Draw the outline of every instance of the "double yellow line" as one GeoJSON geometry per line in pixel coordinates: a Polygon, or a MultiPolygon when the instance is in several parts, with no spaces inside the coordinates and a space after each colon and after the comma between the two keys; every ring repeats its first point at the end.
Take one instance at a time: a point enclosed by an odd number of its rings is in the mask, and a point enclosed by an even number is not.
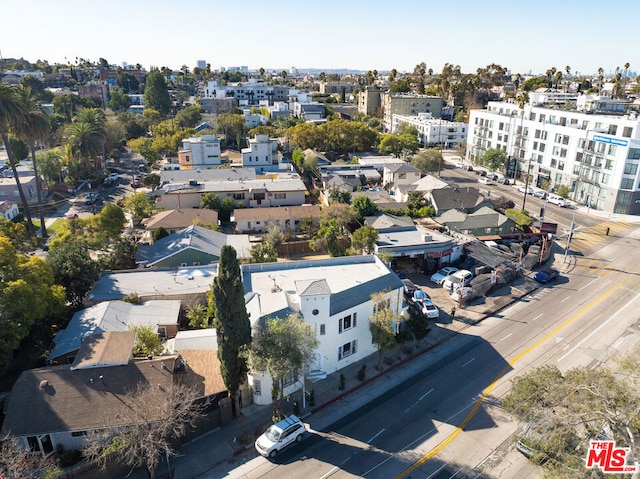
{"type": "Polygon", "coordinates": [[[507,364],[498,374],[490,384],[483,391],[481,396],[472,409],[456,429],[446,438],[419,460],[404,470],[395,477],[399,479],[404,477],[415,470],[445,448],[449,444],[462,432],[495,387],[500,379],[517,363],[532,351],[540,346],[596,305],[608,297],[619,288],[623,286],[623,282],[618,282],[614,287],[578,311],[563,323],[558,326],[539,340],[512,358],[507,364]]]}

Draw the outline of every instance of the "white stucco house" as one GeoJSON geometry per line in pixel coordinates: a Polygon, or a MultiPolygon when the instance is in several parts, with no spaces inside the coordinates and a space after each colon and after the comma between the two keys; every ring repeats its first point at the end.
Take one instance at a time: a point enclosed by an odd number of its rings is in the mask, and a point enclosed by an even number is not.
{"type": "MultiPolygon", "coordinates": [[[[377,351],[372,342],[368,323],[374,309],[371,294],[383,292],[396,312],[401,313],[403,306],[403,284],[395,273],[375,255],[331,258],[323,260],[243,265],[242,272],[246,303],[254,331],[259,322],[269,317],[285,317],[291,313],[300,314],[313,328],[319,341],[315,362],[307,376],[307,380],[319,380],[377,351]]],[[[253,399],[256,404],[271,404],[272,380],[267,373],[251,372],[247,380],[253,391],[253,399]]],[[[302,388],[304,378],[291,378],[285,385],[284,395],[302,388]]]]}

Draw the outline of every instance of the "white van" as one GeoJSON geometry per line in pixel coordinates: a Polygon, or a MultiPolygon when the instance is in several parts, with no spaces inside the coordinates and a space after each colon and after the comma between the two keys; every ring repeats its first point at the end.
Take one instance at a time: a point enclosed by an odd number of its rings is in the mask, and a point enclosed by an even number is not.
{"type": "Polygon", "coordinates": [[[548,202],[555,204],[561,207],[565,207],[569,206],[569,204],[566,200],[566,199],[556,195],[552,194],[548,196],[548,202]]]}

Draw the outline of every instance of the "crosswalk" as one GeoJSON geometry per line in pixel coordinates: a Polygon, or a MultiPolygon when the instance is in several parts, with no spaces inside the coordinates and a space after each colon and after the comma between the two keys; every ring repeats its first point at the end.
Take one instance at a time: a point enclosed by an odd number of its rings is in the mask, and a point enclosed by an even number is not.
{"type": "Polygon", "coordinates": [[[605,221],[603,222],[588,228],[578,230],[574,232],[570,247],[572,251],[584,252],[588,249],[597,245],[607,239],[607,231],[609,237],[615,236],[622,231],[630,227],[632,225],[623,221],[605,221]]]}

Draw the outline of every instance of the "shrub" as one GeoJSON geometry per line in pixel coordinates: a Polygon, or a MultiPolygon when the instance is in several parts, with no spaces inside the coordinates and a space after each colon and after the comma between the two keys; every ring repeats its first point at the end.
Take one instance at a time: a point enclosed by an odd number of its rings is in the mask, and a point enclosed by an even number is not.
{"type": "Polygon", "coordinates": [[[360,381],[364,381],[364,380],[366,376],[366,368],[367,368],[366,364],[363,364],[361,368],[359,370],[357,374],[357,379],[360,381]]]}
{"type": "Polygon", "coordinates": [[[345,376],[341,373],[340,376],[338,389],[342,391],[343,390],[344,390],[346,386],[345,387],[346,380],[345,376]]]}
{"type": "Polygon", "coordinates": [[[60,466],[64,467],[68,467],[73,465],[79,462],[82,458],[82,453],[78,450],[70,450],[63,453],[60,460],[60,466]]]}

